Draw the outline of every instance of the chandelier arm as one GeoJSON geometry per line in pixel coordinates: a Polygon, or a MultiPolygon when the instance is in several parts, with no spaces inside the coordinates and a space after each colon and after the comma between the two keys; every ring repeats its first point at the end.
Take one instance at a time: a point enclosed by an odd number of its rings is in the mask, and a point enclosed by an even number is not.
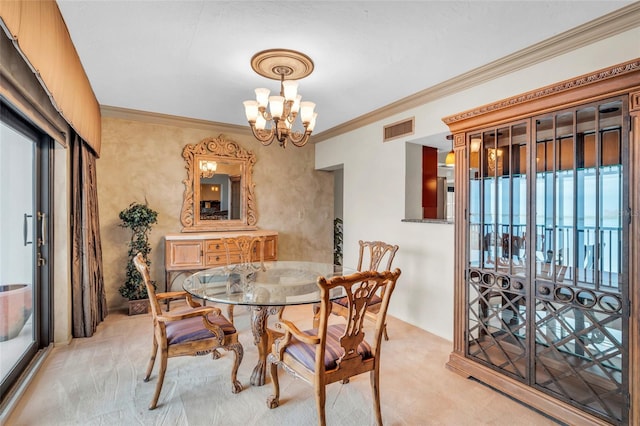
{"type": "Polygon", "coordinates": [[[255,123],[250,122],[250,126],[253,134],[255,138],[259,140],[264,146],[268,146],[275,140],[276,133],[273,127],[269,130],[263,130],[255,128],[255,123]]]}
{"type": "Polygon", "coordinates": [[[273,120],[273,118],[270,113],[270,112],[265,109],[267,108],[261,107],[259,110],[259,112],[265,120],[266,121],[268,122],[273,120]]]}
{"type": "Polygon", "coordinates": [[[303,132],[305,133],[293,132],[289,135],[289,139],[293,145],[297,147],[301,147],[303,146],[308,142],[311,132],[307,131],[303,132]]]}
{"type": "Polygon", "coordinates": [[[287,116],[287,121],[293,126],[294,123],[296,119],[297,115],[298,114],[294,112],[287,116]]]}

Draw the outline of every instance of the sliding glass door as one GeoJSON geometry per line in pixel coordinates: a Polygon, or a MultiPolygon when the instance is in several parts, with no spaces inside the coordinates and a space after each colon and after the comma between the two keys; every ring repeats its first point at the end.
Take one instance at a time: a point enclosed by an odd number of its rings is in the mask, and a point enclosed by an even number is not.
{"type": "Polygon", "coordinates": [[[37,352],[50,342],[50,313],[48,249],[50,243],[49,220],[49,151],[51,140],[10,110],[4,104],[0,104],[0,235],[0,360],[1,392],[4,397],[37,352]]]}

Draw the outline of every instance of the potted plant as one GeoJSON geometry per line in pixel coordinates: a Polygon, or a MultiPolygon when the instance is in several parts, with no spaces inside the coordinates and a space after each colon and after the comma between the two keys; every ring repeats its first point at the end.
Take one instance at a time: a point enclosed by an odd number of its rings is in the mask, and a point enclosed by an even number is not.
{"type": "MultiPolygon", "coordinates": [[[[149,257],[151,250],[148,240],[148,235],[151,230],[153,224],[157,223],[157,212],[153,210],[144,204],[134,202],[118,214],[122,222],[120,226],[131,230],[131,238],[129,243],[128,258],[126,269],[126,278],[124,284],[118,288],[120,293],[124,298],[129,299],[129,315],[148,312],[148,294],[142,277],[136,268],[133,259],[138,253],[142,253],[146,260],[148,266],[151,264],[149,257]]],[[[154,286],[156,282],[152,282],[154,286]]]]}

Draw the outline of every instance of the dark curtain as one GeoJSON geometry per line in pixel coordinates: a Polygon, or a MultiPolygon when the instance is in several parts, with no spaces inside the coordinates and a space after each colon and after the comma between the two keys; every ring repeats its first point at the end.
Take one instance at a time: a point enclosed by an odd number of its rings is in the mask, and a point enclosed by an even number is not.
{"type": "Polygon", "coordinates": [[[89,337],[93,335],[99,323],[103,321],[107,314],[107,308],[104,284],[98,208],[96,171],[96,156],[90,147],[74,132],[71,139],[71,205],[72,259],[71,270],[72,292],[72,331],[73,337],[89,337]]]}

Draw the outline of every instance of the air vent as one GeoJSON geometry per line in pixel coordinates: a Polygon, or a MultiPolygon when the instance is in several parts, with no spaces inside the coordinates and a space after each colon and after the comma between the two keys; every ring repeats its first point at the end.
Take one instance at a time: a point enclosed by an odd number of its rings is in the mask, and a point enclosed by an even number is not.
{"type": "Polygon", "coordinates": [[[399,137],[407,135],[410,135],[414,133],[414,116],[412,118],[384,126],[384,136],[383,141],[386,142],[399,137]]]}

